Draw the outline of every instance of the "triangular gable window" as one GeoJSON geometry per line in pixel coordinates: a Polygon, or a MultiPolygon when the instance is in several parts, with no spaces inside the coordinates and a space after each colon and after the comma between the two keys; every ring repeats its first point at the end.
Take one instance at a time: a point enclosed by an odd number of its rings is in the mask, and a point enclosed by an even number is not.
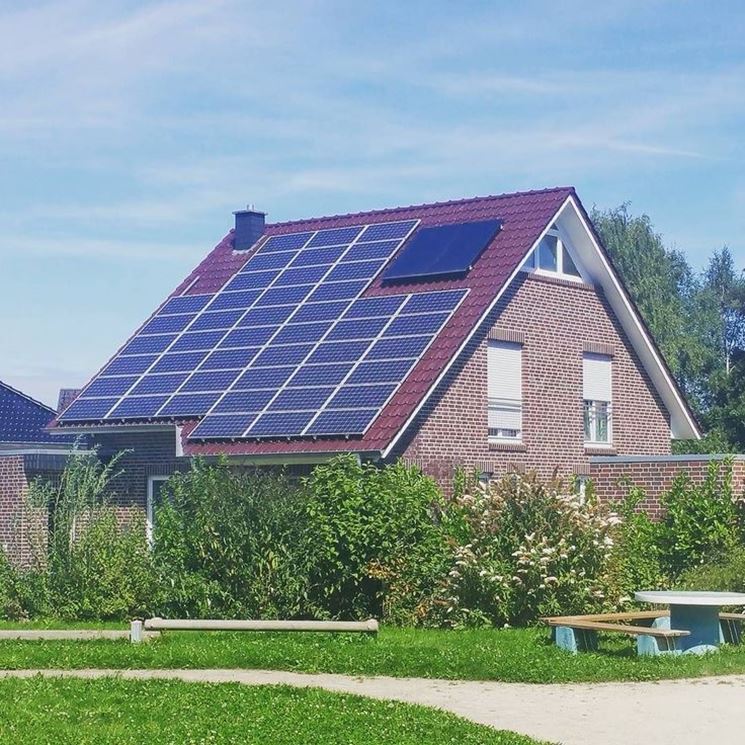
{"type": "Polygon", "coordinates": [[[522,266],[523,270],[543,274],[553,275],[576,281],[582,281],[582,275],[570,250],[554,225],[543,237],[538,245],[529,255],[522,266]]]}

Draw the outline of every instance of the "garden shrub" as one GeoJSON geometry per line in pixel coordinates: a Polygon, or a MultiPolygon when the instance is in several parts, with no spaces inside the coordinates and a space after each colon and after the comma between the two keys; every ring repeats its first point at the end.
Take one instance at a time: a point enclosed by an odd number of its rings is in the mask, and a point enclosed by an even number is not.
{"type": "Polygon", "coordinates": [[[165,488],[167,498],[156,512],[154,558],[161,594],[158,610],[165,614],[192,617],[294,618],[307,613],[307,577],[302,495],[283,473],[255,469],[241,470],[222,464],[213,465],[197,460],[189,472],[172,476],[165,488]]]}
{"type": "Polygon", "coordinates": [[[482,625],[522,625],[532,623],[542,616],[594,611],[604,605],[606,594],[605,579],[613,546],[612,532],[619,519],[598,505],[594,499],[586,499],[568,489],[557,479],[544,484],[534,475],[524,476],[510,475],[488,485],[476,484],[455,500],[454,509],[461,511],[464,529],[444,589],[449,624],[455,626],[482,625]]]}
{"type": "Polygon", "coordinates": [[[33,542],[34,566],[19,575],[16,596],[28,615],[52,615],[68,619],[124,619],[142,610],[152,600],[153,584],[143,520],[135,518],[120,526],[116,509],[109,503],[113,495],[111,484],[117,473],[118,455],[107,464],[101,462],[96,451],[75,451],[69,458],[57,484],[39,478],[29,486],[29,504],[34,509],[44,508],[49,514],[48,525],[39,528],[33,542]]]}
{"type": "Polygon", "coordinates": [[[745,546],[740,545],[732,550],[726,557],[722,557],[718,562],[705,564],[685,570],[678,579],[677,585],[682,589],[691,590],[734,592],[745,593],[745,546]]]}
{"type": "Polygon", "coordinates": [[[675,576],[684,570],[703,563],[713,561],[731,552],[741,541],[740,504],[733,493],[730,462],[710,462],[704,482],[697,484],[684,472],[676,477],[670,489],[662,498],[662,505],[666,512],[660,527],[659,538],[663,567],[670,575],[675,576]]]}
{"type": "Polygon", "coordinates": [[[441,579],[447,569],[452,552],[442,525],[445,504],[435,482],[419,470],[399,463],[382,468],[369,464],[360,464],[353,456],[340,456],[329,463],[317,467],[306,482],[309,541],[311,547],[310,568],[311,597],[318,613],[340,618],[382,617],[392,622],[412,624],[423,622],[431,616],[431,608],[441,579]]]}

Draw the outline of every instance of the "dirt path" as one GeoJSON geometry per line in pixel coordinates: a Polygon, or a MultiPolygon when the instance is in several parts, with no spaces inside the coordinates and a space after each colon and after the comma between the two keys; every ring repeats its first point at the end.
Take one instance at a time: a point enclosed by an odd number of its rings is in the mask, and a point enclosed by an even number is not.
{"type": "Polygon", "coordinates": [[[539,685],[381,677],[355,677],[327,674],[307,674],[273,671],[247,670],[79,670],[73,671],[30,670],[26,671],[0,671],[0,676],[61,675],[88,678],[116,675],[130,679],[171,678],[196,682],[236,682],[246,684],[281,684],[322,687],[329,690],[438,707],[480,723],[567,745],[630,745],[641,742],[657,745],[696,745],[736,743],[745,741],[745,676],[739,676],[645,683],[627,683],[539,685]]]}

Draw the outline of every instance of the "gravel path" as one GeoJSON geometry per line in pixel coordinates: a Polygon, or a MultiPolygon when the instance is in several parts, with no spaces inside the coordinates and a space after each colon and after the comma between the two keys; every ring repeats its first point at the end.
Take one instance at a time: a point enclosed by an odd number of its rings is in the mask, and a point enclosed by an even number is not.
{"type": "Polygon", "coordinates": [[[568,684],[535,685],[492,682],[451,681],[411,678],[366,677],[253,670],[23,670],[19,671],[0,671],[0,677],[44,675],[90,678],[115,675],[130,679],[171,678],[196,682],[236,682],[246,684],[285,684],[305,687],[311,686],[383,699],[393,699],[445,709],[473,721],[566,745],[627,745],[644,741],[653,745],[691,745],[736,743],[745,741],[745,676],[737,676],[643,683],[568,684]]]}

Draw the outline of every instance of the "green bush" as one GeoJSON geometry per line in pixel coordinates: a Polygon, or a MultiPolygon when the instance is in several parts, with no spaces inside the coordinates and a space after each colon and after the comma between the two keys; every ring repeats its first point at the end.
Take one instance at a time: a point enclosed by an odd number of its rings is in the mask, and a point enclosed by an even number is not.
{"type": "Polygon", "coordinates": [[[171,477],[166,488],[167,498],[155,515],[154,559],[161,593],[158,606],[160,613],[194,617],[293,618],[307,613],[307,576],[302,494],[282,473],[231,468],[224,463],[215,466],[197,460],[189,472],[171,477]]]}
{"type": "Polygon", "coordinates": [[[27,615],[51,615],[68,619],[125,619],[136,613],[141,613],[151,600],[154,589],[143,519],[135,518],[120,526],[117,510],[109,503],[113,495],[110,482],[117,476],[118,456],[104,466],[95,451],[76,451],[70,457],[57,484],[40,479],[32,483],[29,492],[29,507],[49,516],[48,524],[38,528],[33,547],[34,561],[31,569],[18,574],[15,596],[18,604],[27,615]]]}
{"type": "Polygon", "coordinates": [[[740,508],[732,488],[731,468],[729,463],[710,462],[704,482],[696,485],[684,471],[676,477],[670,489],[662,498],[662,505],[666,513],[660,526],[659,539],[663,569],[673,577],[691,567],[716,560],[732,551],[741,542],[740,508]]]}
{"type": "Polygon", "coordinates": [[[317,467],[305,484],[308,491],[307,514],[311,598],[317,613],[337,618],[383,617],[396,623],[420,623],[431,615],[431,607],[441,578],[446,570],[452,553],[442,525],[445,504],[435,482],[415,468],[410,468],[400,463],[382,468],[369,464],[360,464],[353,456],[340,456],[328,464],[317,467]]]}
{"type": "Polygon", "coordinates": [[[745,593],[745,546],[738,546],[718,562],[705,564],[685,570],[678,579],[677,585],[683,589],[694,590],[734,592],[745,593]]]}
{"type": "Polygon", "coordinates": [[[454,626],[482,625],[522,625],[532,623],[542,616],[592,611],[603,606],[606,594],[605,579],[613,543],[612,534],[617,518],[603,509],[591,498],[586,500],[566,489],[560,481],[542,482],[534,475],[524,477],[513,475],[487,485],[475,485],[455,500],[455,509],[461,511],[465,533],[460,539],[455,558],[444,589],[449,623],[454,626]]]}
{"type": "Polygon", "coordinates": [[[613,533],[614,546],[611,553],[607,580],[608,584],[609,599],[613,605],[619,608],[625,608],[631,603],[635,591],[644,590],[667,589],[670,584],[669,579],[663,569],[662,552],[660,545],[660,526],[651,519],[640,507],[646,496],[643,490],[632,486],[624,500],[612,507],[621,519],[613,533]]]}

